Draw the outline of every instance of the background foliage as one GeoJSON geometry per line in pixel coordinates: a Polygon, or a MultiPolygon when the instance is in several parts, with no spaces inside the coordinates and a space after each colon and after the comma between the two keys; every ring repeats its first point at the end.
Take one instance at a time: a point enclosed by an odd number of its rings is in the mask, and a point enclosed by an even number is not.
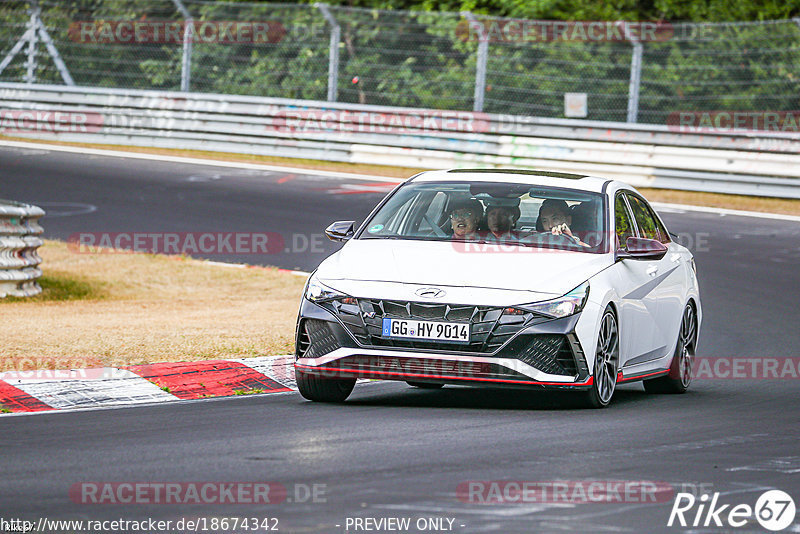
{"type": "MultiPolygon", "coordinates": [[[[480,15],[544,20],[669,21],[675,33],[664,41],[644,43],[639,122],[662,123],[677,110],[797,110],[800,106],[800,18],[800,0],[733,3],[717,0],[690,2],[659,0],[597,2],[593,0],[475,0],[435,2],[431,0],[332,1],[329,5],[341,28],[338,101],[384,105],[472,110],[478,42],[464,37],[465,20],[458,12],[465,9],[480,15]]],[[[196,21],[267,21],[280,24],[286,35],[271,43],[194,43],[192,52],[191,91],[324,100],[327,94],[330,25],[311,3],[183,1],[196,21]]],[[[533,41],[490,42],[484,112],[563,117],[565,92],[587,92],[590,120],[626,120],[632,49],[629,42],[533,41]]],[[[76,21],[135,20],[183,20],[171,0],[77,0],[63,2],[39,1],[43,21],[78,85],[180,90],[182,47],[180,43],[109,44],[79,42],[68,30],[76,21]]],[[[24,33],[30,2],[13,0],[0,3],[0,61],[24,33]]],[[[63,83],[51,59],[40,43],[34,80],[39,83],[63,83]]],[[[26,81],[26,53],[24,48],[0,75],[0,81],[26,81]]]]}

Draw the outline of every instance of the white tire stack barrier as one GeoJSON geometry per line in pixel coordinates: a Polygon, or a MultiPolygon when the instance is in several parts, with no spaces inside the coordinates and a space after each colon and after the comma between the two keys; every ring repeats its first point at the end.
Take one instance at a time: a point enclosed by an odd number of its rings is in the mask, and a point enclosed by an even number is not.
{"type": "Polygon", "coordinates": [[[41,293],[42,289],[36,281],[43,274],[39,267],[41,260],[37,250],[43,243],[39,236],[44,231],[37,221],[46,213],[40,207],[22,203],[0,199],[0,299],[7,296],[26,297],[41,293]]]}

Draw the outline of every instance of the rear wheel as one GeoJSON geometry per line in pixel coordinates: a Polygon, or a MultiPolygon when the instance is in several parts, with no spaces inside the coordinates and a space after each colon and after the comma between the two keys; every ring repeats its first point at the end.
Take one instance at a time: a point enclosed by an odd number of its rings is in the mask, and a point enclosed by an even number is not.
{"type": "Polygon", "coordinates": [[[311,401],[335,403],[343,402],[349,396],[353,389],[356,381],[356,378],[328,378],[300,372],[296,368],[295,373],[298,390],[303,397],[311,401]]]}
{"type": "Polygon", "coordinates": [[[410,386],[422,389],[440,389],[445,385],[442,383],[431,383],[423,382],[407,381],[406,383],[410,386]]]}
{"type": "Polygon", "coordinates": [[[692,304],[687,304],[684,310],[675,351],[673,356],[668,375],[649,380],[645,380],[643,384],[645,389],[649,393],[684,393],[688,388],[693,378],[694,350],[697,328],[696,314],[692,304]]]}
{"type": "Polygon", "coordinates": [[[600,322],[593,375],[593,383],[590,390],[586,394],[586,401],[588,406],[594,408],[603,408],[609,405],[613,396],[616,387],[619,361],[619,334],[616,317],[613,311],[609,306],[605,311],[600,322]]]}

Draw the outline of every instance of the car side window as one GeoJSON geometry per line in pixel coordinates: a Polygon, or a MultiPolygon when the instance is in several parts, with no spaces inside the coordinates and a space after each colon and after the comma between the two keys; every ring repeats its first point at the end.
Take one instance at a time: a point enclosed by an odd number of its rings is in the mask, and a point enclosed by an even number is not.
{"type": "Polygon", "coordinates": [[[631,208],[640,231],[645,238],[658,240],[664,243],[669,243],[669,236],[652,210],[643,200],[633,195],[627,195],[631,208]]]}
{"type": "Polygon", "coordinates": [[[622,194],[617,194],[615,201],[615,219],[616,235],[618,242],[618,248],[625,248],[628,237],[636,236],[631,218],[622,194]]]}
{"type": "Polygon", "coordinates": [[[672,240],[667,230],[662,223],[658,217],[654,217],[658,231],[660,236],[659,239],[663,244],[669,244],[672,240]]]}
{"type": "Polygon", "coordinates": [[[652,207],[646,201],[642,201],[654,220],[658,234],[657,239],[664,244],[669,244],[672,240],[667,230],[664,225],[656,214],[652,207]]]}

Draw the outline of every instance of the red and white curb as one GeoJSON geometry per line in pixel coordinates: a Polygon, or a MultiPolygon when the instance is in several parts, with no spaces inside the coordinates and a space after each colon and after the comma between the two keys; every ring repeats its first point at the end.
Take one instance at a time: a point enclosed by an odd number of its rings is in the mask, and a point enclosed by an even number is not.
{"type": "Polygon", "coordinates": [[[257,393],[276,393],[289,392],[297,389],[294,377],[293,356],[273,356],[253,358],[149,364],[123,367],[55,371],[49,370],[0,372],[0,407],[5,412],[24,412],[122,406],[128,405],[257,393]]]}

